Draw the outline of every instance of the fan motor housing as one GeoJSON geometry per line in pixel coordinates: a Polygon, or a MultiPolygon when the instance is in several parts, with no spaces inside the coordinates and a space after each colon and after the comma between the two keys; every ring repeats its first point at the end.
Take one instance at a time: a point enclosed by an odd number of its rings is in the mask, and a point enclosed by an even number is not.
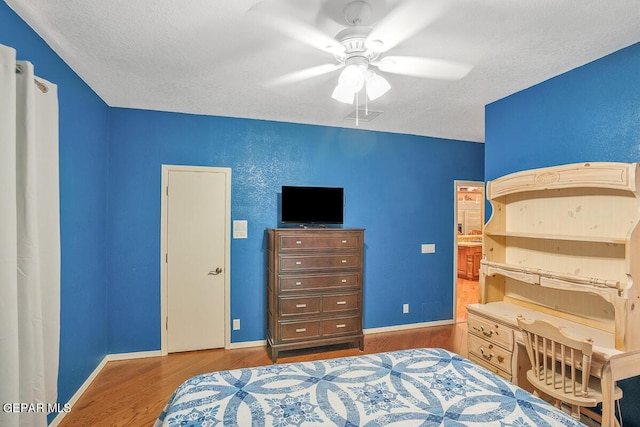
{"type": "Polygon", "coordinates": [[[376,52],[369,49],[366,42],[367,41],[367,37],[371,31],[371,27],[361,26],[350,26],[341,31],[336,35],[335,39],[343,45],[345,49],[344,53],[337,57],[339,61],[343,62],[347,59],[353,56],[361,56],[366,58],[370,61],[373,60],[379,56],[379,52],[376,52]]]}

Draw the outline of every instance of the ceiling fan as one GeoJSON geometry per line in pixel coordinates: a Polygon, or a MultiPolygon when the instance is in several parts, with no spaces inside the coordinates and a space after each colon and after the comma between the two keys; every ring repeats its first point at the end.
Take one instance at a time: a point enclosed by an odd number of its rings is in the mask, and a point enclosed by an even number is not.
{"type": "Polygon", "coordinates": [[[387,92],[392,85],[378,72],[390,73],[423,78],[454,80],[461,79],[468,74],[472,67],[467,64],[447,60],[414,56],[400,56],[386,55],[392,48],[420,31],[440,16],[443,10],[444,2],[419,0],[403,1],[372,26],[371,19],[373,11],[371,3],[382,3],[377,0],[353,0],[346,3],[342,12],[345,28],[332,37],[299,19],[291,16],[291,11],[281,7],[277,8],[277,3],[264,1],[259,3],[250,10],[260,21],[278,31],[334,56],[334,62],[301,70],[278,77],[268,83],[272,86],[296,82],[342,69],[331,97],[338,101],[349,104],[358,103],[358,94],[364,89],[366,99],[373,101],[387,92]]]}

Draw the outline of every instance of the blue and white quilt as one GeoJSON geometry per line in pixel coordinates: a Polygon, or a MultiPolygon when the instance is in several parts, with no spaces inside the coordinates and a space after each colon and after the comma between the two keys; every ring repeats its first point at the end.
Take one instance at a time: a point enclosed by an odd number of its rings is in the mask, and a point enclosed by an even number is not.
{"type": "Polygon", "coordinates": [[[534,427],[551,426],[578,426],[582,424],[547,403],[463,357],[442,349],[413,349],[318,361],[282,364],[217,372],[196,376],[186,381],[176,390],[156,422],[154,426],[326,426],[502,426],[534,427]]]}

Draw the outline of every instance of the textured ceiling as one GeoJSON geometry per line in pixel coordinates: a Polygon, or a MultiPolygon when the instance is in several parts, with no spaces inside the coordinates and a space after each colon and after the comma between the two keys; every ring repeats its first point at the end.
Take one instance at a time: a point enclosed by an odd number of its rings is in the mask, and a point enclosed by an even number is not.
{"type": "MultiPolygon", "coordinates": [[[[349,127],[356,127],[355,121],[345,119],[355,108],[330,98],[340,71],[288,84],[266,84],[295,71],[334,62],[333,56],[284,34],[295,26],[276,31],[249,11],[258,2],[254,0],[201,0],[179,1],[157,0],[5,0],[109,106],[349,127]]],[[[472,66],[470,73],[460,80],[436,80],[381,73],[392,85],[391,91],[369,104],[369,108],[383,113],[370,122],[360,121],[358,128],[484,142],[484,105],[640,41],[640,3],[636,0],[483,0],[422,0],[413,17],[425,17],[424,28],[395,46],[388,54],[418,56],[458,61],[472,66]]],[[[348,0],[278,0],[276,5],[302,23],[332,37],[345,27],[341,13],[348,0]]],[[[371,0],[373,25],[401,4],[398,0],[371,0]]],[[[399,34],[405,26],[395,21],[399,34]]]]}

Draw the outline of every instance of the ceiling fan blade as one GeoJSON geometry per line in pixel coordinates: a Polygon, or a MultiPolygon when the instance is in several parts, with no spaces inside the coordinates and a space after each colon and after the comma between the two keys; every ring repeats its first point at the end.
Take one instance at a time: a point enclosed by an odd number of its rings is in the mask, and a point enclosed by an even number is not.
{"type": "Polygon", "coordinates": [[[246,17],[254,22],[258,25],[266,26],[292,38],[323,51],[333,54],[339,54],[344,52],[344,47],[333,38],[323,33],[312,26],[307,24],[291,15],[291,12],[282,7],[277,6],[276,2],[268,2],[264,1],[256,4],[247,11],[246,17]]]}
{"type": "Polygon", "coordinates": [[[344,63],[338,63],[334,64],[325,64],[297,71],[280,76],[270,80],[265,83],[265,86],[270,87],[274,87],[294,83],[311,78],[335,71],[343,67],[344,63]]]}
{"type": "Polygon", "coordinates": [[[367,38],[368,45],[379,46],[375,50],[379,52],[385,52],[414,35],[439,18],[443,13],[445,8],[444,3],[440,1],[409,0],[402,2],[382,19],[373,29],[367,38]]]}
{"type": "Polygon", "coordinates": [[[458,80],[463,78],[474,68],[470,65],[453,61],[419,57],[401,56],[386,56],[380,60],[372,63],[382,71],[392,73],[416,77],[437,79],[450,80],[458,80]]]}

